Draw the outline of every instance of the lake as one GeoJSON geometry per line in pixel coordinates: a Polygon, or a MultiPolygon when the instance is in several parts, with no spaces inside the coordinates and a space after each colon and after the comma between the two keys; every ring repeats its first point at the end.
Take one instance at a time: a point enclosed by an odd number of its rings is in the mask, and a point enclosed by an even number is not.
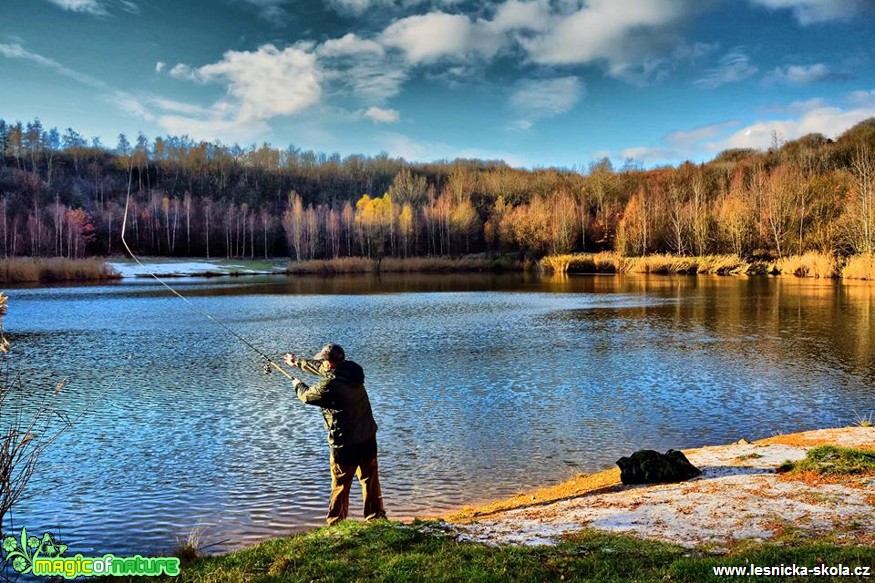
{"type": "MultiPolygon", "coordinates": [[[[433,516],[458,506],[513,495],[524,489],[611,467],[616,459],[638,449],[688,448],[850,423],[875,407],[875,285],[767,277],[577,276],[553,277],[507,274],[314,278],[274,276],[169,280],[196,305],[278,360],[288,350],[308,357],[328,341],[339,342],[362,367],[377,420],[384,499],[390,518],[433,516]]],[[[51,394],[61,378],[68,379],[52,403],[70,416],[92,403],[80,421],[46,453],[31,483],[32,496],[15,509],[13,527],[58,533],[77,554],[168,553],[194,527],[214,551],[235,548],[322,523],[327,507],[329,484],[327,447],[320,412],[297,401],[288,380],[277,372],[265,376],[259,356],[154,281],[139,279],[114,284],[11,289],[5,330],[12,343],[11,370],[20,372],[30,395],[51,394]]],[[[355,486],[350,514],[360,514],[360,492],[355,486]]]]}

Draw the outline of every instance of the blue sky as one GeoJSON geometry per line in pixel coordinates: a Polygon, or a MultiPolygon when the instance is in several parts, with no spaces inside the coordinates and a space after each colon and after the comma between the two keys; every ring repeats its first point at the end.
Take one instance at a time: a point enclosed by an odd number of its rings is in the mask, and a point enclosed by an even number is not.
{"type": "Polygon", "coordinates": [[[10,121],[40,118],[46,127],[72,128],[114,146],[118,134],[178,135],[230,144],[268,144],[342,154],[387,152],[416,162],[464,157],[503,159],[514,166],[581,168],[606,155],[619,165],[628,157],[645,166],[712,159],[720,150],[736,147],[762,148],[815,131],[832,138],[861,120],[875,116],[875,0],[504,0],[480,2],[445,0],[1,0],[0,5],[0,117],[10,121]]]}

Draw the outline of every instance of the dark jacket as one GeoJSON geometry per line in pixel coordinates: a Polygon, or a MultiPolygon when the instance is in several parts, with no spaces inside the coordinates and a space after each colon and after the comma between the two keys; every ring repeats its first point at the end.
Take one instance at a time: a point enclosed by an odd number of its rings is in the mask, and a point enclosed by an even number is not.
{"type": "Polygon", "coordinates": [[[297,385],[297,396],[302,402],[321,407],[328,436],[329,445],[336,451],[362,444],[375,438],[377,427],[366,390],[364,386],[364,373],[362,367],[352,361],[346,360],[334,369],[328,369],[326,364],[320,360],[298,360],[297,367],[304,371],[324,378],[310,388],[302,382],[297,385]]]}

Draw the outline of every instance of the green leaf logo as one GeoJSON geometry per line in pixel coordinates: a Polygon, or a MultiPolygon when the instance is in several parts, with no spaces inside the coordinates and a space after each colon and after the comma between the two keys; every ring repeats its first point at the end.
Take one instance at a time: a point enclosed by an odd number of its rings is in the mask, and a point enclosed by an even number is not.
{"type": "Polygon", "coordinates": [[[62,557],[67,549],[67,545],[57,544],[53,539],[50,533],[44,533],[42,539],[35,536],[28,536],[26,530],[23,526],[19,539],[14,536],[2,536],[2,547],[4,554],[4,559],[7,563],[11,563],[13,569],[20,574],[27,574],[32,571],[33,563],[39,556],[54,557],[62,557]]]}

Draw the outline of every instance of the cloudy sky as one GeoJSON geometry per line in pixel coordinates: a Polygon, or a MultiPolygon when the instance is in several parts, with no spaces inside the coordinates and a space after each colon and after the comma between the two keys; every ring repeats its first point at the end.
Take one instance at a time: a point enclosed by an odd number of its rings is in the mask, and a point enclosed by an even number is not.
{"type": "Polygon", "coordinates": [[[10,121],[40,118],[46,127],[72,128],[114,146],[118,134],[175,135],[245,145],[262,142],[340,154],[384,152],[417,161],[462,157],[502,159],[516,166],[585,167],[588,162],[606,155],[619,165],[628,157],[647,167],[686,160],[703,161],[730,147],[762,148],[815,131],[833,138],[852,125],[875,114],[875,0],[322,0],[0,0],[0,117],[10,121]]]}

